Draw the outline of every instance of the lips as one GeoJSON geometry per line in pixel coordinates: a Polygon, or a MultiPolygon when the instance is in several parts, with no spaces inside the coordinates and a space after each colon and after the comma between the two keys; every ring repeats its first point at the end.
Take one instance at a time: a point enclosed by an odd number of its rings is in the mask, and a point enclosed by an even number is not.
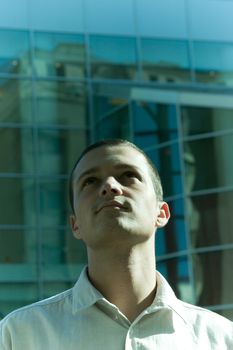
{"type": "Polygon", "coordinates": [[[97,210],[97,213],[101,211],[102,209],[110,207],[116,207],[120,209],[125,209],[125,210],[127,209],[125,205],[124,206],[121,202],[114,200],[109,201],[105,202],[100,205],[99,206],[97,210]]]}

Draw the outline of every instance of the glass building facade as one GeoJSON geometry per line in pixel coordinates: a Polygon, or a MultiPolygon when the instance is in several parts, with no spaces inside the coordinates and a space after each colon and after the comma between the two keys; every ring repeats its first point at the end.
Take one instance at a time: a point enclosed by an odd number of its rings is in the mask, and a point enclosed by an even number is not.
{"type": "Polygon", "coordinates": [[[185,1],[177,0],[177,8],[172,15],[164,3],[146,0],[109,2],[101,0],[97,9],[93,1],[64,1],[58,10],[53,0],[37,2],[33,0],[23,1],[19,10],[14,0],[15,10],[6,7],[0,16],[0,264],[0,318],[12,310],[67,289],[74,284],[87,259],[84,245],[73,238],[69,227],[68,176],[73,164],[85,146],[100,139],[116,137],[128,139],[143,148],[156,165],[161,175],[165,198],[171,209],[172,217],[166,228],[157,232],[156,243],[157,267],[169,281],[179,298],[209,308],[233,320],[233,284],[231,268],[233,261],[233,152],[233,30],[230,38],[227,13],[233,4],[212,0],[212,18],[202,5],[208,7],[207,2],[189,1],[189,6],[185,1]],[[225,29],[221,35],[212,28],[211,20],[220,11],[225,11],[225,29]],[[197,16],[201,12],[208,24],[203,33],[197,25],[197,16]],[[11,11],[12,19],[6,23],[5,14],[11,11]],[[44,19],[44,8],[49,12],[44,19]]]}

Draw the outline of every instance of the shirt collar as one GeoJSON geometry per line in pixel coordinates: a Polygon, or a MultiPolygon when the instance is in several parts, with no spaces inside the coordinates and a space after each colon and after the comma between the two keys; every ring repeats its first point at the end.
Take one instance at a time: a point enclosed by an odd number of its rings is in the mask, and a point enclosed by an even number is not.
{"type": "Polygon", "coordinates": [[[183,307],[182,308],[182,303],[176,296],[174,292],[165,278],[157,271],[156,270],[156,274],[157,288],[156,295],[154,300],[149,308],[151,312],[155,311],[160,307],[165,307],[170,309],[180,316],[186,324],[187,323],[187,316],[183,307]]]}
{"type": "Polygon", "coordinates": [[[74,286],[72,291],[73,297],[72,305],[73,313],[74,313],[82,309],[87,308],[92,305],[96,303],[99,300],[104,299],[103,295],[91,284],[87,275],[87,266],[85,266],[82,271],[80,275],[78,280],[74,286]]]}
{"type": "MultiPolygon", "coordinates": [[[[167,308],[179,315],[183,319],[186,324],[187,322],[187,317],[184,310],[182,306],[182,302],[178,299],[176,297],[172,289],[164,277],[156,270],[157,289],[155,298],[151,305],[146,311],[153,312],[161,308],[167,308]]],[[[81,273],[79,278],[73,288],[73,313],[78,311],[89,307],[93,305],[97,302],[101,300],[106,301],[104,297],[91,283],[87,275],[87,266],[85,266],[81,273]]]]}

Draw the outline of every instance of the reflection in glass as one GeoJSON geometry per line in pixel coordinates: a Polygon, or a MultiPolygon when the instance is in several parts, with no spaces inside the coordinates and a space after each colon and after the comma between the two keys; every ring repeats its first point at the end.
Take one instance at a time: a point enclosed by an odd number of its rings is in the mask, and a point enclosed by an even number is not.
{"type": "MultiPolygon", "coordinates": [[[[58,269],[54,270],[50,269],[48,270],[51,274],[52,279],[46,278],[46,282],[43,283],[43,293],[42,298],[45,299],[51,297],[55,295],[71,288],[74,286],[75,282],[78,278],[78,274],[76,275],[76,279],[71,282],[70,280],[69,282],[69,274],[67,274],[67,280],[65,280],[61,279],[62,271],[64,276],[64,272],[63,270],[59,265],[58,269]],[[57,276],[57,280],[54,281],[54,276],[58,270],[59,271],[61,272],[57,276]]],[[[67,266],[66,270],[69,271],[69,267],[67,266]]]]}
{"type": "Polygon", "coordinates": [[[136,39],[129,37],[103,36],[91,35],[90,38],[90,48],[91,68],[92,76],[93,78],[116,79],[136,79],[136,39]]]}
{"type": "Polygon", "coordinates": [[[88,143],[89,141],[89,134],[87,130],[63,129],[39,129],[38,132],[38,152],[39,156],[38,160],[39,168],[38,170],[40,174],[46,175],[59,174],[68,174],[81,153],[88,143]]]}
{"type": "Polygon", "coordinates": [[[159,229],[156,234],[156,244],[155,242],[156,250],[156,255],[161,256],[165,254],[173,253],[179,251],[186,250],[187,246],[185,229],[184,212],[184,205],[183,200],[179,200],[169,201],[168,203],[170,210],[171,214],[171,218],[167,224],[163,229],[159,229]]]}
{"type": "Polygon", "coordinates": [[[186,302],[193,303],[193,295],[192,288],[189,276],[189,271],[187,257],[183,256],[178,258],[169,259],[165,261],[157,261],[157,267],[158,271],[162,273],[162,275],[166,278],[173,289],[177,297],[181,299],[186,302]]]}
{"type": "MultiPolygon", "coordinates": [[[[40,221],[42,226],[47,227],[63,226],[67,224],[67,222],[69,215],[68,190],[68,184],[66,180],[47,179],[49,180],[41,180],[40,185],[40,221]]],[[[57,235],[57,239],[59,240],[57,244],[60,244],[59,235],[57,235]]]]}
{"type": "Polygon", "coordinates": [[[233,110],[231,109],[218,108],[196,107],[189,107],[181,107],[182,123],[182,132],[184,137],[204,133],[220,131],[225,130],[229,131],[231,128],[233,132],[233,110]]]}
{"type": "Polygon", "coordinates": [[[26,80],[4,79],[0,79],[0,123],[19,122],[26,123],[31,122],[32,118],[32,97],[31,93],[32,89],[31,86],[31,82],[26,80]]]}
{"type": "Polygon", "coordinates": [[[83,78],[85,75],[85,57],[86,53],[85,51],[84,36],[82,35],[58,33],[45,33],[37,32],[34,34],[35,46],[35,66],[37,75],[42,76],[74,77],[79,78],[83,78]]]}
{"type": "Polygon", "coordinates": [[[157,39],[145,38],[141,40],[142,54],[143,76],[144,80],[167,83],[176,83],[190,81],[191,79],[190,68],[190,64],[188,54],[188,45],[186,41],[176,40],[165,40],[157,39]]]}
{"type": "Polygon", "coordinates": [[[0,29],[0,73],[18,74],[29,75],[31,74],[31,65],[29,49],[29,32],[20,30],[0,29]]]}
{"type": "Polygon", "coordinates": [[[228,304],[232,303],[232,298],[233,282],[232,275],[233,253],[233,249],[227,249],[229,250],[202,253],[197,255],[194,255],[194,259],[193,263],[194,267],[194,275],[196,283],[199,286],[196,289],[197,304],[206,306],[211,305],[228,304]]]}
{"type": "Polygon", "coordinates": [[[150,102],[142,101],[132,102],[133,125],[134,127],[134,140],[136,144],[140,147],[144,148],[149,147],[178,138],[176,107],[175,105],[171,105],[159,104],[150,102]]]}
{"type": "Polygon", "coordinates": [[[74,125],[83,128],[87,128],[87,104],[86,93],[84,85],[77,83],[68,81],[64,82],[56,82],[58,81],[50,82],[46,81],[37,82],[36,89],[36,117],[37,123],[74,125]]]}
{"type": "Polygon", "coordinates": [[[182,192],[181,170],[180,165],[180,152],[178,142],[170,145],[159,148],[151,149],[150,151],[146,151],[146,153],[153,162],[158,170],[160,175],[163,188],[164,192],[164,198],[171,196],[183,193],[182,192]]]}
{"type": "MultiPolygon", "coordinates": [[[[60,264],[61,267],[62,263],[64,266],[68,264],[76,265],[79,264],[83,265],[87,263],[86,246],[82,240],[77,240],[73,235],[70,228],[66,230],[62,229],[47,229],[43,229],[41,243],[42,241],[42,257],[44,265],[55,265],[60,264]]],[[[69,266],[66,266],[67,275],[67,279],[69,279],[69,266]]]]}
{"type": "Polygon", "coordinates": [[[121,107],[125,106],[128,102],[126,99],[117,97],[109,96],[101,96],[95,95],[94,98],[94,110],[96,118],[96,120],[99,120],[104,117],[108,114],[113,113],[121,107]]]}
{"type": "Polygon", "coordinates": [[[233,191],[223,192],[206,195],[189,197],[192,202],[192,209],[189,213],[188,221],[190,240],[193,247],[201,247],[218,245],[225,244],[233,244],[233,238],[232,230],[233,224],[233,219],[232,215],[233,211],[233,191]]]}
{"type": "Polygon", "coordinates": [[[233,149],[233,133],[228,135],[207,138],[188,142],[184,142],[184,157],[186,193],[198,190],[214,188],[233,185],[233,157],[229,157],[229,150],[233,149]]]}
{"type": "Polygon", "coordinates": [[[224,317],[228,318],[229,320],[233,321],[233,308],[229,309],[227,309],[217,310],[216,312],[224,317]]]}
{"type": "Polygon", "coordinates": [[[0,229],[0,264],[21,264],[28,263],[35,264],[36,260],[37,254],[36,255],[37,250],[36,246],[37,242],[35,232],[35,230],[23,229],[18,230],[8,228],[10,229],[0,229]]]}
{"type": "MultiPolygon", "coordinates": [[[[19,278],[17,278],[17,282],[14,282],[14,278],[15,277],[11,276],[11,282],[6,282],[2,281],[0,284],[0,320],[5,316],[12,311],[17,309],[23,306],[28,305],[37,301],[39,297],[38,289],[38,285],[36,281],[36,273],[34,273],[34,277],[32,281],[29,280],[23,283],[22,284],[22,279],[19,283],[19,278]]],[[[18,269],[16,265],[13,265],[12,268],[14,271],[14,276],[19,275],[17,276],[21,276],[26,274],[27,270],[32,268],[32,266],[28,265],[23,269],[18,269]]]]}
{"type": "Polygon", "coordinates": [[[96,121],[95,128],[95,139],[114,138],[129,139],[130,137],[130,127],[129,110],[129,106],[127,105],[118,109],[111,114],[107,116],[96,121]]]}
{"type": "Polygon", "coordinates": [[[25,179],[4,178],[0,178],[0,185],[1,203],[5,204],[1,206],[0,217],[0,224],[6,224],[15,225],[26,224],[30,225],[35,223],[35,218],[36,214],[34,200],[34,187],[31,180],[25,179]]]}
{"type": "Polygon", "coordinates": [[[233,82],[233,43],[207,42],[195,41],[197,42],[193,42],[193,47],[194,61],[197,81],[204,83],[209,83],[225,85],[232,86],[233,82]]]}
{"type": "Polygon", "coordinates": [[[1,158],[0,167],[0,172],[33,173],[33,144],[32,137],[33,137],[31,129],[7,128],[0,128],[0,160],[1,158]]]}

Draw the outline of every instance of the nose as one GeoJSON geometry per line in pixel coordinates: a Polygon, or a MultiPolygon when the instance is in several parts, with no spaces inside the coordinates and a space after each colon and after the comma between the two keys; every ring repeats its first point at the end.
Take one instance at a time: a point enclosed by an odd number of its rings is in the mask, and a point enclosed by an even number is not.
{"type": "Polygon", "coordinates": [[[104,196],[105,197],[108,195],[112,196],[115,195],[122,195],[123,192],[120,184],[115,178],[111,176],[111,177],[106,178],[103,182],[100,189],[100,196],[104,196]]]}

